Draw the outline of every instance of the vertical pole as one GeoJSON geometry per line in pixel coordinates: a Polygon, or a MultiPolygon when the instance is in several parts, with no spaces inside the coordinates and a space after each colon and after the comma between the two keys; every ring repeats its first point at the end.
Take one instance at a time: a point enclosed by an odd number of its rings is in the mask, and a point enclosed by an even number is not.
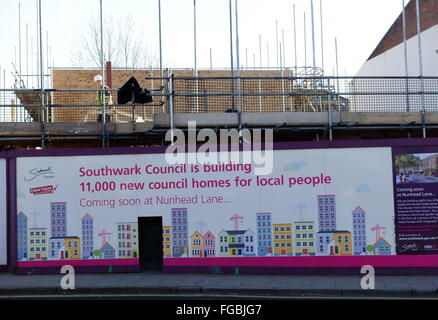
{"type": "Polygon", "coordinates": [[[323,13],[322,0],[320,0],[320,19],[321,37],[321,57],[322,63],[321,68],[322,66],[322,76],[324,76],[324,45],[323,28],[323,13]]]}
{"type": "MultiPolygon", "coordinates": [[[[49,39],[48,36],[48,32],[46,29],[46,74],[50,73],[49,72],[49,54],[48,43],[49,39]]],[[[45,76],[47,86],[46,84],[47,89],[49,87],[49,83],[48,80],[50,80],[46,77],[45,76]]]]}
{"type": "Polygon", "coordinates": [[[294,34],[294,43],[295,61],[295,76],[297,76],[297,64],[298,66],[297,59],[297,49],[296,32],[296,18],[295,7],[295,3],[293,6],[293,16],[294,34]]]}
{"type": "Polygon", "coordinates": [[[410,107],[409,104],[409,98],[408,77],[409,75],[408,70],[407,49],[407,41],[406,20],[406,13],[405,2],[406,1],[402,0],[403,14],[403,30],[404,50],[404,61],[405,73],[406,81],[405,79],[406,85],[406,112],[409,112],[410,107]]]}
{"type": "Polygon", "coordinates": [[[292,72],[291,68],[288,68],[289,85],[289,89],[290,95],[289,94],[290,100],[290,112],[294,111],[293,110],[293,94],[292,96],[293,89],[292,72]]]}
{"type": "MultiPolygon", "coordinates": [[[[197,78],[198,74],[197,65],[197,40],[196,13],[196,0],[193,1],[194,7],[194,56],[194,68],[193,77],[197,78]]],[[[195,107],[196,113],[199,113],[199,97],[197,96],[198,92],[198,81],[199,80],[195,79],[195,95],[196,93],[195,100],[195,107]]]]}
{"type": "Polygon", "coordinates": [[[38,4],[39,26],[39,39],[40,71],[40,82],[41,88],[40,101],[41,109],[40,113],[41,113],[40,117],[41,127],[41,147],[43,150],[45,146],[44,144],[45,140],[44,135],[45,127],[45,116],[44,95],[44,73],[43,64],[42,43],[42,30],[41,9],[41,0],[39,0],[38,4]]]}
{"type": "MultiPolygon", "coordinates": [[[[154,80],[153,67],[151,63],[150,67],[150,71],[151,83],[151,88],[153,91],[154,87],[154,80]]],[[[155,113],[155,106],[152,106],[152,117],[155,113]]],[[[143,112],[143,117],[145,120],[145,115],[143,112]]],[[[144,113],[144,108],[143,111],[144,113]]]]}
{"type": "MultiPolygon", "coordinates": [[[[161,14],[161,0],[158,0],[158,4],[159,24],[159,58],[160,78],[160,89],[163,90],[163,73],[162,54],[162,41],[161,14]]],[[[164,97],[160,96],[160,102],[162,105],[162,111],[164,114],[164,110],[163,98],[164,97]]]]}
{"type": "Polygon", "coordinates": [[[315,41],[314,22],[314,15],[313,0],[311,0],[311,13],[312,29],[312,33],[313,61],[313,84],[314,94],[314,98],[315,108],[317,112],[318,110],[318,105],[316,93],[317,93],[316,74],[316,62],[315,45],[315,41]]]}
{"type": "MultiPolygon", "coordinates": [[[[337,94],[337,101],[340,102],[340,98],[339,93],[340,95],[339,80],[339,73],[338,56],[338,50],[337,39],[335,36],[335,47],[336,65],[336,70],[337,84],[336,82],[337,90],[336,88],[337,94]]],[[[341,112],[340,107],[340,103],[339,106],[338,104],[339,112],[341,112]]]]}
{"type": "Polygon", "coordinates": [[[338,48],[337,39],[335,36],[335,49],[336,65],[336,77],[338,78],[337,81],[337,91],[339,95],[339,73],[338,56],[338,48]]]}
{"type": "Polygon", "coordinates": [[[230,30],[230,47],[231,67],[231,84],[232,110],[234,113],[235,109],[234,88],[234,72],[233,43],[233,37],[232,18],[232,0],[229,0],[229,10],[230,30]]]}
{"type": "Polygon", "coordinates": [[[267,43],[267,64],[268,70],[270,68],[269,53],[269,43],[267,43]]]}
{"type": "Polygon", "coordinates": [[[279,47],[278,30],[278,20],[276,20],[276,46],[277,62],[277,70],[279,67],[279,47]]]}
{"type": "Polygon", "coordinates": [[[40,35],[39,30],[39,22],[40,24],[39,15],[39,0],[36,0],[36,10],[37,14],[36,19],[37,24],[36,27],[37,32],[36,33],[36,50],[35,61],[36,65],[35,74],[36,77],[35,78],[36,85],[38,86],[39,81],[37,77],[40,68],[39,65],[39,39],[40,35]]]}
{"type": "Polygon", "coordinates": [[[284,33],[284,29],[282,29],[282,40],[283,46],[282,48],[283,52],[282,50],[283,56],[283,67],[286,68],[286,61],[285,48],[284,33]]]}
{"type": "Polygon", "coordinates": [[[245,48],[245,52],[246,62],[246,67],[244,68],[248,69],[248,50],[249,49],[245,48]]]}
{"type": "Polygon", "coordinates": [[[174,145],[174,112],[173,99],[174,95],[173,88],[173,75],[171,70],[170,69],[168,73],[169,79],[168,84],[169,100],[169,108],[170,120],[171,140],[171,145],[174,145]]]}
{"type": "Polygon", "coordinates": [[[331,142],[333,138],[332,135],[332,110],[331,103],[330,78],[328,78],[328,98],[328,112],[329,130],[329,139],[331,142]]]}
{"type": "Polygon", "coordinates": [[[420,15],[419,0],[416,0],[416,8],[417,24],[418,44],[419,66],[420,88],[421,99],[422,111],[422,116],[423,134],[423,138],[426,138],[426,132],[425,113],[425,109],[424,88],[423,70],[422,59],[422,53],[421,32],[420,15]]]}
{"type": "MultiPolygon", "coordinates": [[[[6,89],[5,76],[5,69],[3,69],[3,89],[6,89]]],[[[3,97],[3,104],[6,104],[6,93],[4,90],[3,97]]],[[[5,118],[5,108],[3,108],[3,115],[5,118]]],[[[0,75],[1,77],[1,73],[0,75]]]]}
{"type": "Polygon", "coordinates": [[[210,48],[210,70],[212,70],[212,48],[210,48]]]}
{"type": "Polygon", "coordinates": [[[30,72],[31,78],[31,85],[33,89],[34,86],[34,76],[33,78],[34,73],[33,56],[33,39],[31,36],[31,50],[30,48],[31,64],[30,72]]]}
{"type": "Polygon", "coordinates": [[[261,35],[259,35],[259,59],[260,57],[259,62],[259,66],[261,70],[262,67],[262,42],[261,35]]]}
{"type": "Polygon", "coordinates": [[[284,88],[284,75],[283,71],[282,54],[282,45],[281,41],[279,45],[280,57],[280,68],[281,80],[282,100],[282,104],[283,112],[287,111],[286,110],[285,105],[284,88]]]}
{"type": "Polygon", "coordinates": [[[261,87],[261,82],[260,73],[257,73],[258,81],[258,90],[259,96],[258,94],[259,109],[260,114],[262,111],[262,104],[261,87]]]}
{"type": "Polygon", "coordinates": [[[104,64],[104,60],[103,39],[103,7],[102,0],[100,0],[100,44],[101,64],[102,82],[101,93],[102,109],[101,113],[102,117],[102,147],[105,148],[106,144],[105,139],[106,141],[105,126],[105,118],[106,114],[105,113],[105,81],[104,64]]]}
{"type": "Polygon", "coordinates": [[[239,44],[239,40],[238,19],[238,11],[237,0],[235,0],[235,10],[236,38],[236,49],[237,69],[237,81],[238,101],[238,114],[239,132],[241,132],[241,103],[240,78],[240,63],[239,44]]]}
{"type": "MultiPolygon", "coordinates": [[[[5,121],[4,116],[3,118],[1,114],[2,110],[4,112],[5,107],[3,106],[1,106],[2,104],[3,98],[5,94],[5,91],[0,91],[0,118],[0,122],[1,122],[5,121]]],[[[2,77],[1,79],[2,69],[0,64],[0,89],[2,89],[2,77]]]]}
{"type": "Polygon", "coordinates": [[[196,0],[194,0],[193,4],[194,4],[193,10],[194,8],[194,42],[194,71],[193,76],[196,77],[197,75],[197,41],[196,16],[196,0]]]}
{"type": "Polygon", "coordinates": [[[307,40],[306,23],[306,14],[304,11],[304,61],[305,75],[307,75],[307,40]]]}
{"type": "MultiPolygon", "coordinates": [[[[5,69],[3,69],[3,89],[6,89],[5,76],[5,69]]],[[[6,104],[6,93],[4,90],[3,97],[3,104],[6,104]]],[[[5,108],[3,108],[3,115],[5,119],[5,108]]]]}
{"type": "Polygon", "coordinates": [[[21,4],[19,1],[19,54],[18,52],[19,58],[19,71],[20,77],[21,79],[22,71],[21,54],[21,4]]]}
{"type": "Polygon", "coordinates": [[[29,88],[29,69],[28,52],[28,23],[26,23],[26,88],[29,88]]]}

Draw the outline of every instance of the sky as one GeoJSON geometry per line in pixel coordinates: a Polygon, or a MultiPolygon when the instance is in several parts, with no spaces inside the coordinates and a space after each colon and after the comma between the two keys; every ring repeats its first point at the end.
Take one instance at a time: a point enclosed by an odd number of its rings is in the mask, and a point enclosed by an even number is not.
{"type": "MultiPolygon", "coordinates": [[[[332,75],[336,64],[335,36],[338,42],[339,75],[354,76],[365,62],[402,10],[402,0],[314,0],[314,14],[315,58],[317,68],[322,66],[320,7],[321,1],[323,16],[324,64],[325,74],[332,75]]],[[[240,64],[244,67],[254,67],[254,55],[256,67],[268,67],[268,47],[269,49],[269,67],[277,67],[277,35],[276,28],[278,24],[278,42],[283,44],[283,32],[284,36],[285,66],[295,67],[293,4],[296,8],[297,58],[298,66],[303,66],[307,59],[307,66],[313,66],[311,15],[311,0],[238,0],[238,17],[240,64]],[[306,13],[307,29],[307,47],[304,51],[304,13],[306,13]],[[261,36],[261,56],[260,58],[259,36],[261,36]]],[[[42,24],[44,65],[47,60],[46,51],[49,52],[50,63],[57,67],[72,67],[72,52],[90,20],[99,16],[99,0],[42,0],[42,24]]],[[[19,3],[21,10],[21,73],[26,74],[28,70],[36,70],[37,4],[38,0],[2,0],[0,4],[0,34],[2,47],[0,51],[1,87],[12,88],[12,63],[16,63],[19,70],[19,3]],[[6,86],[3,82],[4,69],[6,77],[6,86]],[[26,43],[26,23],[28,30],[28,39],[26,43]],[[34,50],[31,55],[31,44],[34,50]]],[[[229,0],[196,0],[197,38],[197,65],[200,70],[210,68],[210,48],[212,53],[212,68],[229,68],[231,63],[230,54],[230,33],[229,0]]],[[[194,0],[161,0],[163,66],[170,68],[194,68],[194,0]]],[[[134,24],[143,32],[145,45],[158,62],[159,55],[158,18],[158,0],[103,0],[103,15],[116,22],[131,15],[134,24]]],[[[235,18],[235,2],[232,0],[233,14],[233,48],[236,49],[235,18]]]]}

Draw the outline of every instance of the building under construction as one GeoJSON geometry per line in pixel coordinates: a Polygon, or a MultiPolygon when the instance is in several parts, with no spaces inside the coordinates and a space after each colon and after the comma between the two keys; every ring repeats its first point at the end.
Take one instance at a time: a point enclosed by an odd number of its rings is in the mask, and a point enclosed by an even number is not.
{"type": "MultiPolygon", "coordinates": [[[[109,61],[104,68],[106,83],[113,99],[105,106],[105,111],[112,119],[103,125],[97,122],[98,115],[103,113],[103,106],[96,104],[96,90],[93,86],[93,77],[103,71],[98,68],[50,68],[49,74],[45,75],[49,86],[45,90],[26,88],[29,81],[23,75],[15,74],[15,89],[3,89],[0,95],[0,149],[43,147],[47,148],[97,146],[154,145],[165,145],[164,135],[169,128],[187,129],[187,121],[196,121],[198,128],[211,128],[217,130],[224,128],[273,128],[275,141],[298,141],[381,138],[432,137],[438,135],[438,79],[431,70],[436,70],[435,59],[424,59],[423,72],[419,70],[419,77],[414,66],[405,74],[403,67],[403,55],[399,56],[400,66],[395,73],[393,64],[386,74],[382,74],[382,62],[406,43],[412,52],[419,37],[415,30],[416,1],[410,1],[356,77],[337,77],[325,76],[323,70],[317,67],[245,68],[238,73],[229,70],[165,69],[161,68],[131,70],[112,68],[109,61]],[[142,87],[148,89],[154,99],[151,103],[143,104],[134,103],[117,104],[118,91],[130,77],[135,77],[142,87]],[[408,32],[404,43],[402,35],[405,25],[408,32]]],[[[437,1],[421,1],[421,17],[424,21],[420,33],[423,37],[423,55],[429,57],[432,49],[431,40],[438,24],[436,13],[437,1]]],[[[418,55],[410,54],[407,64],[411,66],[418,60],[418,55]]],[[[391,63],[397,60],[391,56],[391,63]]]]}

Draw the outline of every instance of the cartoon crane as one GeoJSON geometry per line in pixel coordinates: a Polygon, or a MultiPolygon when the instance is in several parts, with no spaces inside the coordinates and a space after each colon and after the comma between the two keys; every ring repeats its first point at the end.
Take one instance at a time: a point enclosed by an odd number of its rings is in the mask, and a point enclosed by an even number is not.
{"type": "Polygon", "coordinates": [[[109,242],[111,233],[107,232],[106,230],[102,230],[99,234],[98,232],[98,237],[101,237],[102,239],[102,248],[103,246],[107,241],[106,235],[107,237],[108,235],[108,240],[109,242]]]}
{"type": "MultiPolygon", "coordinates": [[[[386,230],[386,227],[381,226],[378,224],[374,226],[371,229],[371,231],[375,231],[376,233],[376,241],[381,237],[380,232],[380,230],[386,230]]],[[[384,231],[383,234],[384,236],[384,231]]]]}
{"type": "Polygon", "coordinates": [[[230,220],[233,221],[234,221],[234,229],[237,231],[238,230],[239,220],[242,220],[241,223],[242,226],[244,217],[240,216],[237,213],[231,217],[230,220]]]}

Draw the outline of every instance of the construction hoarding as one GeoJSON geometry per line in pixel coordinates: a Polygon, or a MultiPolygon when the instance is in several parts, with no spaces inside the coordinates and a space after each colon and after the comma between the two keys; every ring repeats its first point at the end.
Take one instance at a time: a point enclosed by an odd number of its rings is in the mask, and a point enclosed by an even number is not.
{"type": "Polygon", "coordinates": [[[241,161],[246,152],[228,153],[211,154],[217,163],[184,162],[170,165],[164,152],[148,149],[116,149],[112,152],[80,151],[74,156],[71,152],[18,156],[16,160],[16,267],[21,268],[59,267],[65,264],[84,267],[103,266],[137,266],[139,262],[138,217],[162,217],[164,267],[215,267],[236,266],[274,268],[305,267],[358,267],[368,264],[378,266],[430,266],[437,263],[432,258],[437,246],[438,186],[435,182],[434,169],[426,168],[426,162],[433,158],[433,152],[403,147],[369,145],[329,148],[322,144],[312,144],[313,148],[283,148],[274,150],[269,175],[256,175],[261,162],[241,161]]]}

